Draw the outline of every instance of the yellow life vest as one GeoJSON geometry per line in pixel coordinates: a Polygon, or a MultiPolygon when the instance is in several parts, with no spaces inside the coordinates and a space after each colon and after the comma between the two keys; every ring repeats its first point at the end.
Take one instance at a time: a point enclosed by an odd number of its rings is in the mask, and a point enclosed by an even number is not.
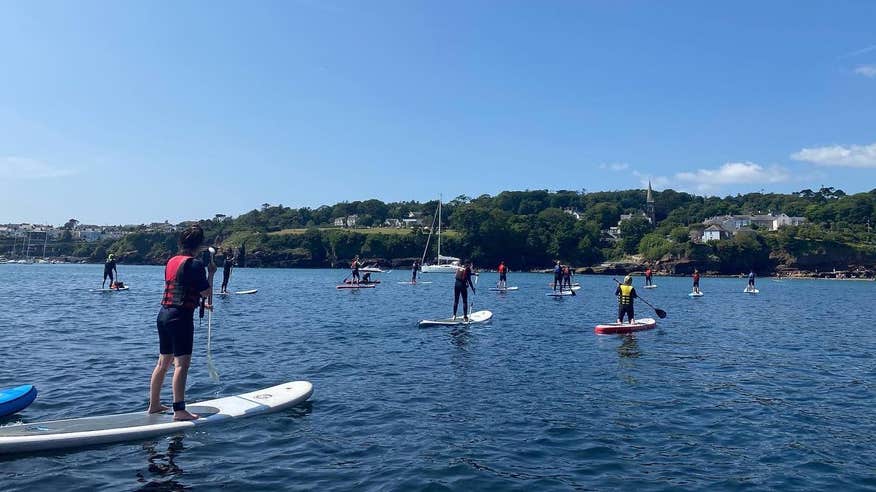
{"type": "Polygon", "coordinates": [[[618,297],[620,305],[632,305],[632,299],[631,294],[633,290],[633,286],[629,285],[620,285],[619,290],[620,288],[620,294],[618,297]]]}

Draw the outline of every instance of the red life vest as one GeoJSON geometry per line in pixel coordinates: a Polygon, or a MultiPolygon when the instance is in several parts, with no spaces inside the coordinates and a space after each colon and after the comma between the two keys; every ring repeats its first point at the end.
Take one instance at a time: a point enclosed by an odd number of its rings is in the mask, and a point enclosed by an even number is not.
{"type": "Polygon", "coordinates": [[[498,270],[499,273],[505,273],[507,269],[507,268],[504,264],[500,264],[502,265],[499,265],[498,270]]]}
{"type": "Polygon", "coordinates": [[[165,270],[165,289],[161,305],[167,307],[174,307],[194,310],[199,304],[200,300],[200,293],[194,289],[188,288],[183,284],[183,274],[186,264],[194,257],[183,255],[177,255],[170,259],[167,264],[165,270]]]}

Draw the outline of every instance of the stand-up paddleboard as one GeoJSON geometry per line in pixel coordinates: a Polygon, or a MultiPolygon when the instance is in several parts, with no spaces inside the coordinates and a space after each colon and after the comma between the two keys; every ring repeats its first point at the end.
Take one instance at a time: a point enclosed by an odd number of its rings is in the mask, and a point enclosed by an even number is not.
{"type": "Polygon", "coordinates": [[[746,288],[742,291],[745,293],[753,294],[757,294],[759,293],[759,289],[752,289],[746,288]]]}
{"type": "Polygon", "coordinates": [[[238,295],[247,295],[254,294],[258,292],[258,289],[250,289],[252,290],[248,290],[236,291],[235,294],[238,295]]]}
{"type": "Polygon", "coordinates": [[[551,297],[561,297],[572,296],[577,295],[574,291],[564,290],[563,291],[551,292],[545,294],[546,296],[551,297]]]}
{"type": "Polygon", "coordinates": [[[656,321],[652,318],[642,318],[633,323],[614,323],[598,325],[595,328],[595,333],[600,334],[620,334],[652,329],[656,327],[656,321]]]}
{"type": "Polygon", "coordinates": [[[378,267],[362,267],[358,270],[363,273],[389,273],[392,271],[384,271],[378,267]]]}
{"type": "Polygon", "coordinates": [[[123,414],[41,422],[0,427],[0,454],[28,452],[86,446],[143,439],[159,435],[169,434],[226,420],[277,411],[296,405],[308,399],[314,389],[309,381],[294,381],[248,393],[210,400],[187,406],[187,410],[199,415],[199,419],[192,421],[174,421],[172,412],[148,415],[145,411],[123,414]]]}
{"type": "Polygon", "coordinates": [[[464,321],[462,316],[458,316],[455,318],[450,318],[435,320],[422,320],[418,322],[418,327],[443,326],[455,326],[466,325],[485,322],[491,319],[493,315],[492,311],[485,310],[470,313],[468,321],[464,321]]]}
{"type": "Polygon", "coordinates": [[[691,297],[700,297],[704,296],[704,294],[701,290],[699,293],[693,292],[689,293],[688,296],[691,297]]]}
{"type": "Polygon", "coordinates": [[[656,284],[653,284],[649,285],[645,285],[644,288],[647,289],[652,289],[657,288],[657,286],[656,284]]]}
{"type": "Polygon", "coordinates": [[[37,390],[35,386],[31,385],[23,385],[15,387],[0,389],[0,418],[16,413],[26,408],[34,401],[37,396],[37,390]]]}
{"type": "Polygon", "coordinates": [[[430,284],[433,282],[431,281],[419,281],[415,282],[407,281],[399,281],[401,282],[396,282],[400,285],[413,285],[430,284]]]}
{"type": "Polygon", "coordinates": [[[343,284],[345,285],[340,285],[336,286],[336,289],[361,289],[374,288],[377,286],[374,284],[343,284]]]}
{"type": "Polygon", "coordinates": [[[125,291],[129,290],[129,286],[124,286],[126,287],[116,288],[106,288],[96,289],[97,292],[108,292],[125,291]]]}
{"type": "Polygon", "coordinates": [[[488,289],[489,291],[504,292],[511,291],[515,291],[519,289],[519,287],[515,286],[510,286],[512,287],[507,287],[503,288],[499,287],[492,287],[488,289]]]}

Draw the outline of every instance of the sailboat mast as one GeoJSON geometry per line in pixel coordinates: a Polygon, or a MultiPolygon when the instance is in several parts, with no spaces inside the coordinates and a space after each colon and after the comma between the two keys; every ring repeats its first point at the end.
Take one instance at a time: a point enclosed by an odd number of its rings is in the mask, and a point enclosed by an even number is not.
{"type": "Polygon", "coordinates": [[[48,233],[47,226],[44,231],[44,242],[43,254],[42,256],[44,260],[46,256],[46,250],[48,237],[48,233]]]}
{"type": "Polygon", "coordinates": [[[441,206],[442,208],[441,201],[441,195],[439,195],[438,214],[438,255],[437,264],[440,265],[441,263],[441,206]]]}

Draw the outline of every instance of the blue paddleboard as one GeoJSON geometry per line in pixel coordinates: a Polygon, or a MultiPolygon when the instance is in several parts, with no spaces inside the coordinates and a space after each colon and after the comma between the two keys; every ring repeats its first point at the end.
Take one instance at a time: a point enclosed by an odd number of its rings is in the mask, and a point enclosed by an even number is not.
{"type": "Polygon", "coordinates": [[[37,390],[35,386],[31,385],[22,385],[16,387],[0,389],[0,417],[4,417],[18,412],[29,406],[35,399],[37,395],[37,390]]]}

